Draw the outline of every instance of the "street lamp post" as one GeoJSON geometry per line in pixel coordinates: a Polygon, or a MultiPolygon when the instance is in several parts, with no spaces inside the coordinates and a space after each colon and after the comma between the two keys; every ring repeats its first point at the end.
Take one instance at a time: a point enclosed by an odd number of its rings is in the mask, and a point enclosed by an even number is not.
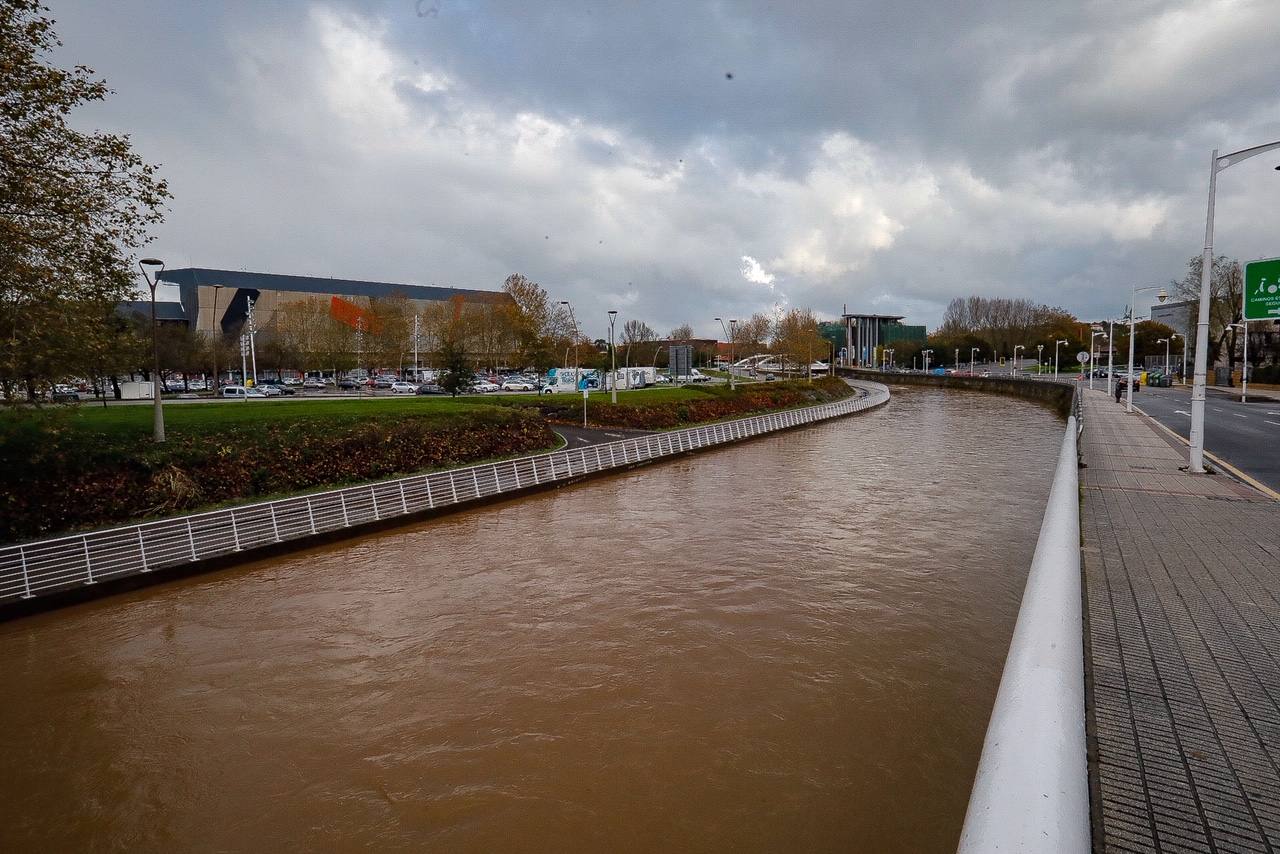
{"type": "Polygon", "coordinates": [[[1054,363],[1055,365],[1054,376],[1056,380],[1059,375],[1059,360],[1058,349],[1060,345],[1068,343],[1066,339],[1055,339],[1054,363]]]}
{"type": "Polygon", "coordinates": [[[1161,304],[1165,301],[1168,295],[1162,286],[1148,286],[1140,288],[1135,286],[1131,290],[1130,317],[1130,332],[1128,346],[1128,380],[1126,386],[1126,412],[1133,413],[1132,398],[1135,375],[1134,360],[1134,342],[1136,322],[1136,294],[1140,292],[1158,289],[1157,299],[1161,304]]]}
{"type": "Polygon", "coordinates": [[[1037,347],[1038,352],[1037,363],[1037,375],[1040,375],[1043,362],[1043,354],[1044,344],[1038,344],[1037,347]]]}
{"type": "Polygon", "coordinates": [[[580,369],[579,346],[580,336],[575,314],[569,301],[563,300],[559,302],[569,310],[573,329],[573,345],[575,360],[575,388],[584,392],[583,399],[583,427],[587,427],[587,394],[585,388],[579,388],[582,384],[580,369]]]}
{"type": "Polygon", "coordinates": [[[218,395],[220,383],[217,359],[221,335],[221,326],[219,322],[217,313],[218,297],[223,286],[216,284],[212,286],[214,290],[211,331],[212,341],[213,377],[212,391],[215,397],[218,395]]]}
{"type": "Polygon", "coordinates": [[[1186,363],[1186,336],[1178,333],[1171,333],[1170,338],[1179,338],[1183,340],[1182,351],[1182,368],[1179,381],[1185,383],[1186,363]]]}
{"type": "Polygon", "coordinates": [[[1220,156],[1216,148],[1212,151],[1204,248],[1202,259],[1201,283],[1197,325],[1189,449],[1189,472],[1204,473],[1203,458],[1204,421],[1212,271],[1214,214],[1217,174],[1224,169],[1255,156],[1280,147],[1280,140],[1220,156]]]}
{"type": "Polygon", "coordinates": [[[1169,374],[1169,367],[1170,355],[1169,350],[1170,338],[1163,338],[1159,339],[1158,338],[1156,343],[1166,343],[1166,356],[1163,367],[1165,374],[1169,374]]]}
{"type": "Polygon", "coordinates": [[[896,350],[893,348],[889,348],[887,351],[889,363],[890,366],[896,367],[896,360],[895,356],[896,350]]]}
{"type": "Polygon", "coordinates": [[[1090,359],[1089,382],[1089,389],[1093,391],[1094,385],[1093,381],[1096,365],[1096,339],[1100,336],[1107,338],[1107,333],[1096,327],[1093,326],[1090,343],[1090,359]]]}
{"type": "Polygon", "coordinates": [[[1242,386],[1241,403],[1247,403],[1247,397],[1248,362],[1247,349],[1248,341],[1247,320],[1240,323],[1234,323],[1228,324],[1228,328],[1237,328],[1242,331],[1244,339],[1243,343],[1242,370],[1242,386]]]}
{"type": "Polygon", "coordinates": [[[611,403],[616,404],[617,400],[616,350],[614,344],[614,330],[616,318],[618,313],[615,309],[608,312],[609,322],[609,343],[611,359],[611,376],[610,380],[611,390],[611,403]]]}
{"type": "Polygon", "coordinates": [[[925,374],[929,373],[929,363],[933,350],[931,349],[923,350],[923,369],[925,374]]]}
{"type": "Polygon", "coordinates": [[[156,304],[156,292],[158,277],[164,268],[164,262],[154,258],[144,258],[139,261],[139,265],[150,290],[151,300],[151,330],[153,357],[153,441],[160,444],[166,441],[162,401],[162,390],[158,350],[156,304]],[[147,267],[157,267],[154,276],[148,273],[147,267]]]}
{"type": "Polygon", "coordinates": [[[959,357],[960,349],[956,347],[955,352],[955,370],[958,375],[960,368],[959,357]]]}
{"type": "MultiPolygon", "coordinates": [[[[726,327],[724,322],[721,318],[717,317],[714,319],[720,323],[725,334],[730,347],[731,354],[729,368],[729,383],[731,391],[734,390],[734,375],[733,370],[734,340],[729,328],[726,327]]],[[[734,327],[733,332],[736,333],[736,320],[732,319],[728,322],[734,327]]]]}
{"type": "Polygon", "coordinates": [[[1016,376],[1018,369],[1018,351],[1026,349],[1025,345],[1016,345],[1013,349],[1011,376],[1016,376]]]}

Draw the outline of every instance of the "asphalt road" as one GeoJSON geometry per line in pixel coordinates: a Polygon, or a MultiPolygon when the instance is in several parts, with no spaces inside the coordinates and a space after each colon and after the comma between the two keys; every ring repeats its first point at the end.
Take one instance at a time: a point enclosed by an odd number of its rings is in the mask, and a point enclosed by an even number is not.
{"type": "MultiPolygon", "coordinates": [[[[1229,396],[1210,389],[1206,400],[1205,415],[1205,449],[1274,490],[1280,491],[1280,402],[1257,401],[1244,404],[1239,403],[1238,390],[1229,396]]],[[[1134,405],[1184,438],[1188,438],[1190,429],[1190,390],[1181,388],[1148,388],[1144,386],[1134,397],[1134,405]]]]}

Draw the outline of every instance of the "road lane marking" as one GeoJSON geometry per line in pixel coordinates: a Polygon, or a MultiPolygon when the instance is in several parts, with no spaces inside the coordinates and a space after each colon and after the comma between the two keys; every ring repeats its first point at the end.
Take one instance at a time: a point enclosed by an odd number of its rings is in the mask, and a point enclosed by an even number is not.
{"type": "Polygon", "coordinates": [[[1276,426],[1280,426],[1280,422],[1278,422],[1267,420],[1264,419],[1264,423],[1271,424],[1276,426]]]}
{"type": "Polygon", "coordinates": [[[1231,413],[1236,416],[1236,417],[1247,418],[1247,416],[1239,413],[1231,413]]]}
{"type": "Polygon", "coordinates": [[[1186,411],[1180,410],[1174,410],[1175,414],[1181,414],[1185,416],[1190,416],[1190,413],[1186,411]]]}

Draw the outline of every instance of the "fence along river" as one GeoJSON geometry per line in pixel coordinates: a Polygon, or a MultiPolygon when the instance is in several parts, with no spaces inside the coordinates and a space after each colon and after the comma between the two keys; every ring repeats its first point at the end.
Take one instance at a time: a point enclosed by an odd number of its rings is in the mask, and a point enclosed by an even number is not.
{"type": "Polygon", "coordinates": [[[896,389],[890,406],[816,426],[416,524],[0,624],[0,672],[9,700],[0,706],[0,850],[178,849],[287,850],[780,850],[953,851],[1049,487],[1063,424],[1048,409],[1010,398],[928,389],[896,389]]]}

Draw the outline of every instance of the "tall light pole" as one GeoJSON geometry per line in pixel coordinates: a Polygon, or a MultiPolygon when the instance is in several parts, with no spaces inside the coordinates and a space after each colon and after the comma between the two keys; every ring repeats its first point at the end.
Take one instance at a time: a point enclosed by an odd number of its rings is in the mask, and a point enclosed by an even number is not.
{"type": "Polygon", "coordinates": [[[246,315],[249,332],[250,354],[253,378],[253,386],[257,388],[258,382],[256,364],[256,323],[253,313],[254,302],[252,297],[247,298],[247,306],[246,315]]]}
{"type": "Polygon", "coordinates": [[[212,286],[214,290],[211,331],[212,338],[213,380],[212,392],[217,396],[220,384],[217,359],[221,337],[221,327],[217,313],[218,298],[222,285],[216,284],[212,286]]]}
{"type": "Polygon", "coordinates": [[[151,300],[151,330],[153,357],[153,439],[157,444],[166,442],[162,402],[162,386],[160,376],[160,365],[158,351],[156,306],[156,292],[158,277],[164,268],[164,262],[154,258],[143,258],[138,263],[150,290],[151,300]],[[154,276],[148,273],[147,267],[157,267],[154,276]]]}
{"type": "Polygon", "coordinates": [[[889,365],[896,368],[896,360],[895,356],[896,350],[893,348],[889,348],[887,351],[889,361],[889,365]]]}
{"type": "Polygon", "coordinates": [[[923,369],[926,374],[929,372],[929,366],[930,356],[934,353],[932,349],[923,350],[923,369]]]}
{"type": "Polygon", "coordinates": [[[579,388],[582,384],[580,368],[579,346],[580,334],[574,313],[570,302],[562,299],[561,304],[568,309],[573,327],[573,338],[575,361],[575,388],[583,392],[583,428],[587,427],[587,400],[588,394],[586,388],[579,388]]]}
{"type": "Polygon", "coordinates": [[[1134,362],[1134,343],[1136,320],[1136,294],[1140,292],[1158,289],[1157,299],[1162,304],[1167,298],[1167,293],[1162,286],[1148,286],[1139,288],[1135,286],[1131,289],[1130,322],[1130,330],[1128,352],[1128,381],[1126,387],[1126,412],[1133,413],[1132,398],[1135,375],[1134,362]]]}
{"type": "Polygon", "coordinates": [[[420,381],[419,354],[420,330],[420,315],[415,313],[414,320],[414,330],[413,334],[414,352],[414,378],[413,380],[415,384],[420,381]]]}
{"type": "MultiPolygon", "coordinates": [[[[731,391],[734,390],[733,355],[734,355],[734,339],[729,329],[721,318],[717,317],[714,319],[720,323],[725,334],[730,347],[731,352],[729,370],[729,383],[731,391]]],[[[733,331],[736,333],[736,320],[731,319],[729,323],[735,327],[733,331]]]]}
{"type": "Polygon", "coordinates": [[[1185,383],[1186,365],[1186,358],[1187,354],[1186,349],[1186,336],[1178,333],[1171,333],[1171,338],[1179,338],[1183,340],[1183,344],[1181,348],[1182,352],[1182,368],[1180,378],[1181,382],[1185,383]]]}
{"type": "Polygon", "coordinates": [[[1163,338],[1159,339],[1158,338],[1156,343],[1166,343],[1166,356],[1163,367],[1165,375],[1169,373],[1169,365],[1170,355],[1169,350],[1170,338],[1163,338]]]}
{"type": "Polygon", "coordinates": [[[616,404],[617,400],[616,350],[614,344],[614,332],[616,317],[618,313],[615,309],[607,312],[609,319],[609,343],[611,359],[611,403],[616,404]]]}
{"type": "Polygon", "coordinates": [[[1038,344],[1037,347],[1038,352],[1037,369],[1037,375],[1041,374],[1041,369],[1043,362],[1042,358],[1044,346],[1043,344],[1038,344]]]}
{"type": "Polygon", "coordinates": [[[1018,370],[1018,351],[1026,349],[1025,345],[1016,345],[1013,349],[1011,376],[1015,376],[1018,370]]]}
{"type": "Polygon", "coordinates": [[[961,349],[957,348],[955,350],[955,372],[958,374],[960,370],[959,355],[961,349]]]}
{"type": "Polygon", "coordinates": [[[1237,328],[1242,331],[1244,338],[1243,346],[1242,377],[1242,386],[1241,403],[1247,403],[1247,397],[1248,360],[1247,351],[1248,339],[1247,322],[1228,324],[1228,328],[1237,328]]]}
{"type": "Polygon", "coordinates": [[[1068,343],[1066,339],[1055,339],[1054,361],[1055,365],[1054,376],[1056,380],[1059,375],[1059,358],[1058,351],[1059,345],[1066,344],[1068,343]]]}
{"type": "Polygon", "coordinates": [[[1189,473],[1204,473],[1203,458],[1204,414],[1206,390],[1207,360],[1213,255],[1213,239],[1216,180],[1218,172],[1257,155],[1280,148],[1280,140],[1219,156],[1217,148],[1212,151],[1204,250],[1202,257],[1202,271],[1196,340],[1189,448],[1189,473]]]}
{"type": "Polygon", "coordinates": [[[973,346],[971,349],[970,362],[970,376],[973,376],[975,373],[975,356],[977,352],[981,349],[973,346]]]}
{"type": "Polygon", "coordinates": [[[1095,383],[1093,383],[1096,364],[1096,339],[1100,336],[1107,338],[1107,333],[1096,327],[1092,327],[1092,331],[1090,343],[1090,354],[1089,387],[1092,391],[1095,383]]]}

